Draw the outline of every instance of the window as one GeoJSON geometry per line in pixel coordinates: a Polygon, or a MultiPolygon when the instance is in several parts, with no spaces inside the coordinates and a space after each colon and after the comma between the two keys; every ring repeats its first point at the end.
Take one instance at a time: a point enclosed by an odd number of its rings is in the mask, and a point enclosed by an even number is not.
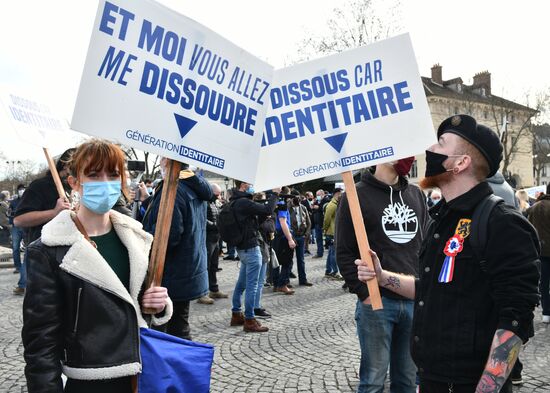
{"type": "Polygon", "coordinates": [[[485,109],[485,111],[483,111],[483,117],[484,119],[488,119],[488,113],[485,109]]]}
{"type": "Polygon", "coordinates": [[[412,178],[416,178],[418,177],[418,173],[417,160],[415,159],[411,168],[410,173],[410,177],[412,178]]]}

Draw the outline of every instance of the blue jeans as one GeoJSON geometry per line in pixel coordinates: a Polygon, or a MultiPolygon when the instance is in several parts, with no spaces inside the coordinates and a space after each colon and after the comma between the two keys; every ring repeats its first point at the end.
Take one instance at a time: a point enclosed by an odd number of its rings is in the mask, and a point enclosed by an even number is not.
{"type": "Polygon", "coordinates": [[[410,341],[414,304],[412,300],[398,300],[382,297],[383,310],[373,311],[371,305],[365,305],[359,299],[356,306],[355,318],[357,325],[357,330],[361,351],[361,359],[359,373],[360,382],[357,393],[382,393],[384,389],[384,383],[388,368],[390,368],[390,393],[414,393],[416,389],[416,367],[410,355],[410,341]]]}
{"type": "Polygon", "coordinates": [[[327,235],[327,242],[329,242],[328,254],[326,262],[326,269],[325,273],[328,274],[333,274],[338,273],[338,268],[336,258],[333,236],[327,235]]]}
{"type": "Polygon", "coordinates": [[[254,319],[254,305],[256,300],[256,296],[258,288],[258,282],[262,265],[262,258],[259,246],[245,250],[239,249],[237,252],[240,258],[240,270],[238,279],[234,291],[232,299],[232,312],[241,312],[241,298],[244,291],[246,290],[245,297],[245,312],[244,314],[246,319],[254,319]]]}
{"type": "Polygon", "coordinates": [[[20,252],[21,243],[23,239],[24,233],[23,229],[19,228],[14,225],[11,227],[12,245],[12,252],[14,264],[15,268],[19,271],[21,270],[21,250],[20,252]]]}
{"type": "Polygon", "coordinates": [[[317,254],[315,254],[319,257],[322,257],[324,253],[323,234],[323,230],[322,225],[316,225],[314,229],[316,242],[317,244],[317,254]]]}
{"type": "Polygon", "coordinates": [[[297,263],[298,275],[299,283],[302,284],[308,281],[305,272],[305,262],[304,258],[305,244],[305,236],[296,236],[294,237],[296,244],[295,250],[297,263]]]}
{"type": "Polygon", "coordinates": [[[258,285],[254,304],[254,308],[262,308],[261,303],[262,293],[266,276],[266,272],[267,266],[269,262],[267,263],[262,263],[259,274],[258,285]]]}

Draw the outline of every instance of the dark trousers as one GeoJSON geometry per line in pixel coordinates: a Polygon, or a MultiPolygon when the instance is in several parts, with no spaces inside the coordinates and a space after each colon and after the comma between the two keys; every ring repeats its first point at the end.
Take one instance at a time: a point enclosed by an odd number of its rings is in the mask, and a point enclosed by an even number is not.
{"type": "MultiPolygon", "coordinates": [[[[420,382],[419,393],[475,393],[477,385],[477,383],[473,384],[451,384],[440,382],[432,381],[421,379],[420,382]]],[[[512,393],[512,383],[508,379],[500,391],[500,393],[512,393]]]]}
{"type": "Polygon", "coordinates": [[[539,288],[541,295],[542,315],[550,315],[550,296],[549,292],[550,282],[550,257],[541,256],[541,275],[539,288]]]}
{"type": "Polygon", "coordinates": [[[218,241],[208,241],[208,239],[206,243],[207,249],[208,267],[209,289],[212,292],[218,292],[219,288],[217,282],[217,271],[219,264],[219,245],[218,241]]]}
{"type": "Polygon", "coordinates": [[[191,340],[189,321],[189,313],[190,301],[173,301],[173,315],[169,322],[163,325],[157,326],[153,326],[153,329],[178,337],[189,340],[191,340]]]}
{"type": "Polygon", "coordinates": [[[276,254],[280,265],[280,269],[273,269],[273,281],[275,287],[281,287],[289,283],[289,276],[292,268],[293,258],[293,254],[294,250],[289,247],[288,242],[282,231],[278,231],[275,236],[273,243],[273,248],[276,254]]]}
{"type": "Polygon", "coordinates": [[[304,236],[295,236],[295,240],[296,246],[295,250],[296,256],[297,265],[299,282],[301,284],[306,283],[307,279],[305,270],[305,266],[304,251],[306,242],[304,236]]]}
{"type": "Polygon", "coordinates": [[[315,237],[317,244],[317,254],[315,254],[319,257],[322,257],[324,253],[323,236],[323,231],[322,224],[320,225],[316,225],[314,229],[315,237]]]}

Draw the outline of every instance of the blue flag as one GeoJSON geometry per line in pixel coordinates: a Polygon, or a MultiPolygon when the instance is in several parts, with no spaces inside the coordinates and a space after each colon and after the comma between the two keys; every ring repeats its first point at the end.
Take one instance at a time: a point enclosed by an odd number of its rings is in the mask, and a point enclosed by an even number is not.
{"type": "Polygon", "coordinates": [[[198,343],[176,337],[150,329],[140,328],[142,372],[139,376],[138,393],[208,393],[210,389],[210,381],[214,352],[214,345],[198,343]]]}

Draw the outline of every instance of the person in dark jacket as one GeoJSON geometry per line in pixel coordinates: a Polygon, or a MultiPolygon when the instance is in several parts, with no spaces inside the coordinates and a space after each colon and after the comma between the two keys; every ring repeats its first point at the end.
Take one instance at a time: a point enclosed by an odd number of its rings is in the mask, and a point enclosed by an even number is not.
{"type": "Polygon", "coordinates": [[[142,230],[139,222],[111,210],[124,184],[124,153],[116,145],[98,140],[91,140],[78,147],[71,161],[72,175],[68,180],[72,188],[83,197],[77,213],[65,209],[43,227],[41,238],[28,247],[28,274],[27,291],[23,305],[23,325],[22,334],[28,392],[107,393],[131,393],[131,377],[139,373],[142,367],[139,352],[139,327],[148,327],[141,311],[142,307],[154,309],[158,313],[164,311],[162,318],[152,317],[152,323],[161,324],[171,317],[171,305],[165,288],[158,287],[144,288],[152,237],[142,230]],[[64,389],[61,374],[68,378],[64,389]]]}
{"type": "MultiPolygon", "coordinates": [[[[206,218],[207,204],[213,197],[212,189],[206,180],[190,171],[187,164],[182,164],[168,241],[162,285],[168,289],[168,293],[174,304],[174,316],[167,324],[159,327],[158,329],[171,335],[190,340],[189,311],[190,301],[202,297],[208,293],[208,279],[206,237],[206,218]]],[[[149,205],[143,221],[144,229],[153,235],[155,231],[162,193],[163,181],[157,187],[149,205]]],[[[168,158],[162,158],[160,162],[162,173],[166,173],[168,158]]]]}
{"type": "Polygon", "coordinates": [[[262,257],[259,242],[261,235],[259,231],[258,216],[266,217],[272,215],[275,209],[278,198],[279,189],[274,189],[266,204],[258,203],[252,200],[254,192],[252,185],[236,180],[236,188],[232,192],[230,203],[233,203],[233,210],[237,221],[240,225],[243,236],[241,243],[236,245],[240,261],[240,269],[239,274],[232,298],[232,314],[230,326],[243,326],[244,332],[266,332],[269,328],[260,324],[255,317],[254,309],[262,265],[262,257]],[[244,313],[242,311],[241,298],[245,291],[244,313]]]}
{"type": "Polygon", "coordinates": [[[537,202],[527,210],[528,219],[537,231],[541,245],[541,275],[540,286],[542,313],[542,323],[550,324],[550,295],[549,291],[550,287],[550,185],[547,185],[546,194],[541,196],[537,202]]]}
{"type": "Polygon", "coordinates": [[[218,223],[219,209],[217,205],[217,202],[220,197],[221,189],[217,184],[213,183],[211,184],[213,195],[207,206],[206,239],[208,266],[209,290],[209,294],[205,295],[198,299],[198,303],[205,304],[213,304],[215,299],[229,298],[227,294],[220,291],[218,285],[217,280],[218,262],[220,254],[219,249],[219,243],[220,237],[218,227],[218,223]]]}
{"type": "Polygon", "coordinates": [[[475,253],[470,242],[473,213],[477,205],[493,192],[484,180],[496,172],[501,161],[503,148],[496,133],[489,128],[478,124],[474,118],[466,115],[456,115],[445,120],[438,128],[438,143],[426,150],[426,177],[420,182],[423,188],[440,187],[444,200],[429,211],[433,221],[430,225],[420,251],[420,279],[380,268],[380,260],[372,253],[375,270],[370,270],[364,261],[356,260],[359,279],[365,282],[377,276],[380,286],[406,297],[415,299],[411,352],[420,376],[420,391],[424,393],[453,391],[473,393],[500,392],[510,393],[512,389],[509,377],[522,344],[533,334],[533,311],[538,302],[539,262],[539,243],[535,229],[514,209],[504,204],[497,205],[489,215],[483,262],[475,253]]]}
{"type": "Polygon", "coordinates": [[[312,211],[314,232],[315,238],[317,245],[317,249],[316,253],[312,258],[322,258],[324,253],[323,225],[324,223],[324,208],[325,204],[329,203],[331,199],[330,195],[326,194],[324,190],[321,189],[316,192],[316,197],[312,205],[312,211]]]}
{"type": "MultiPolygon", "coordinates": [[[[383,391],[388,366],[390,370],[391,392],[415,393],[416,388],[416,367],[410,355],[409,344],[413,316],[414,302],[383,288],[381,290],[384,312],[373,311],[367,286],[358,279],[355,260],[359,258],[359,249],[353,227],[347,195],[343,195],[336,219],[336,260],[350,291],[358,296],[355,313],[361,356],[359,372],[360,381],[357,392],[383,391]]],[[[407,176],[414,161],[414,156],[392,163],[376,165],[374,175],[367,169],[356,186],[365,226],[371,247],[376,250],[385,269],[418,277],[418,255],[428,220],[427,208],[423,192],[416,186],[408,183],[407,176]]]]}
{"type": "MultiPolygon", "coordinates": [[[[56,169],[62,182],[63,187],[66,195],[62,198],[60,198],[50,171],[47,172],[46,175],[31,182],[29,186],[25,190],[20,200],[14,213],[13,223],[15,227],[23,229],[24,233],[24,240],[27,245],[39,238],[43,225],[55,217],[58,213],[71,207],[68,196],[70,193],[70,188],[67,182],[69,171],[67,163],[70,158],[74,148],[66,150],[59,158],[56,164],[56,169]]],[[[17,286],[13,291],[14,294],[20,295],[24,294],[26,283],[27,268],[25,264],[26,258],[25,252],[22,265],[19,270],[20,278],[17,286]]]]}

